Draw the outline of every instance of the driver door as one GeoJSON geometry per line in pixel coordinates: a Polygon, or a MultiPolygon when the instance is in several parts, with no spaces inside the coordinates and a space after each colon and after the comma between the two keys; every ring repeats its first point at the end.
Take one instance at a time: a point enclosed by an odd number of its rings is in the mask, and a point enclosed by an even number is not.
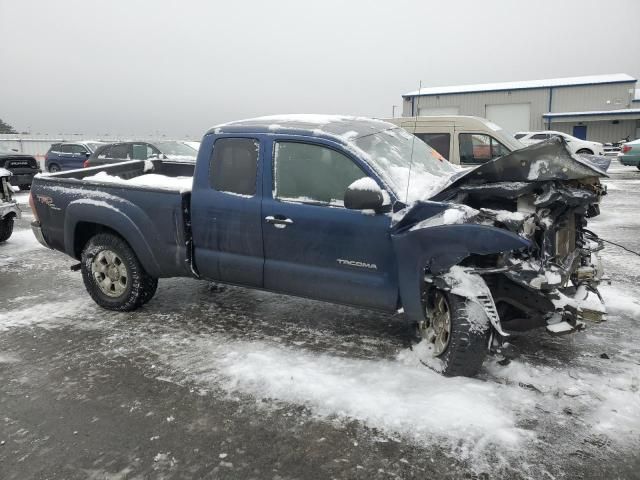
{"type": "Polygon", "coordinates": [[[344,192],[353,181],[368,176],[363,167],[342,152],[327,144],[303,142],[283,139],[271,143],[271,168],[264,170],[273,174],[264,176],[264,192],[262,214],[265,262],[264,267],[264,287],[270,290],[307,297],[386,310],[394,310],[397,302],[396,272],[389,229],[390,217],[386,215],[347,209],[343,206],[344,192]]]}

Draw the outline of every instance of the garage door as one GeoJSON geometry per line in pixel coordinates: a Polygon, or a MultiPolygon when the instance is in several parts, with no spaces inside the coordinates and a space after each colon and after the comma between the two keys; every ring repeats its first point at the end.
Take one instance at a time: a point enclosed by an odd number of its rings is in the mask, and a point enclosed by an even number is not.
{"type": "Polygon", "coordinates": [[[512,133],[519,131],[530,131],[530,103],[523,103],[521,104],[504,104],[486,105],[486,118],[508,131],[512,133]]]}
{"type": "Polygon", "coordinates": [[[447,115],[459,115],[459,107],[420,107],[418,113],[419,116],[426,116],[447,115]]]}

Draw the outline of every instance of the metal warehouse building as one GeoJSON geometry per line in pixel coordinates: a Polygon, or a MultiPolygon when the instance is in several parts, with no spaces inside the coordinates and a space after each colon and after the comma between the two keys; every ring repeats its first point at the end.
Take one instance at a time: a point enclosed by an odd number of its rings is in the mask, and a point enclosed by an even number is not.
{"type": "Polygon", "coordinates": [[[626,74],[603,75],[485,84],[422,88],[403,95],[403,116],[456,115],[472,115],[486,118],[511,132],[521,131],[556,130],[571,134],[579,138],[603,142],[614,142],[626,137],[632,139],[640,137],[640,90],[636,90],[636,79],[626,74]]]}

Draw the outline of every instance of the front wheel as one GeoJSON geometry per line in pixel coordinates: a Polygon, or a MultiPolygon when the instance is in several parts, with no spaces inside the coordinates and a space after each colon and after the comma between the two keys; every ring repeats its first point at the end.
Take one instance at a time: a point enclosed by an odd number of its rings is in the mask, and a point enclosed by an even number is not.
{"type": "Polygon", "coordinates": [[[488,350],[489,328],[489,321],[481,306],[465,298],[434,288],[427,297],[425,329],[423,333],[424,341],[431,343],[433,355],[442,361],[442,373],[446,376],[464,376],[471,377],[478,374],[488,350]]]}
{"type": "Polygon", "coordinates": [[[119,236],[112,234],[105,233],[95,235],[86,245],[81,256],[81,270],[85,286],[94,301],[103,308],[119,311],[129,311],[134,310],[151,299],[155,292],[157,285],[157,280],[146,273],[130,246],[119,236]]]}
{"type": "Polygon", "coordinates": [[[14,225],[14,220],[12,216],[8,216],[3,219],[0,219],[0,242],[3,242],[9,239],[12,234],[14,225]]]}

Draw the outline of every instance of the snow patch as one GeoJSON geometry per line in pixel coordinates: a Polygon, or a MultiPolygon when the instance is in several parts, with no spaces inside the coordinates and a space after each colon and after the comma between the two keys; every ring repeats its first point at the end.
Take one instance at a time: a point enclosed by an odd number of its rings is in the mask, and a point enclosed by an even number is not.
{"type": "Polygon", "coordinates": [[[124,179],[118,176],[113,176],[103,171],[91,176],[86,177],[82,180],[98,181],[96,182],[107,183],[142,186],[184,192],[191,191],[193,181],[193,177],[177,176],[179,177],[170,177],[165,175],[149,173],[128,179],[124,179]]]}

